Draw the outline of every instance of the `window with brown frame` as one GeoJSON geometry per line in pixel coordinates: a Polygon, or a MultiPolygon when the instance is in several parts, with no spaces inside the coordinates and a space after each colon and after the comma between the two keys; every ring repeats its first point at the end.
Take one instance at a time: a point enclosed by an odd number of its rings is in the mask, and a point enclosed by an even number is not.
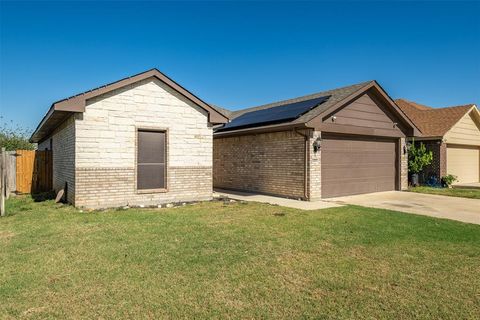
{"type": "Polygon", "coordinates": [[[137,140],[137,189],[140,190],[166,189],[166,131],[160,131],[138,130],[137,140]]]}

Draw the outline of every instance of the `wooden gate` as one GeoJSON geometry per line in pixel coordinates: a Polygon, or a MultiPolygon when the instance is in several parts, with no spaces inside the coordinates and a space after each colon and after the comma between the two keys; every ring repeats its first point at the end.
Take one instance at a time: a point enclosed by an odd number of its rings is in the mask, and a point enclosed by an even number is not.
{"type": "Polygon", "coordinates": [[[43,192],[52,190],[52,152],[48,150],[44,151],[22,150],[16,150],[16,187],[18,193],[30,193],[43,192]]]}

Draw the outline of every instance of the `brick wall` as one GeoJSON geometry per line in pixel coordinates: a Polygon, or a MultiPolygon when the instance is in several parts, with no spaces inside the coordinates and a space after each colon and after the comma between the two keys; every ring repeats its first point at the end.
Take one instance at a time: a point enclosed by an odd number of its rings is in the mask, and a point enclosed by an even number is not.
{"type": "Polygon", "coordinates": [[[99,208],[128,205],[155,205],[173,201],[178,202],[210,199],[212,195],[212,129],[208,122],[208,113],[187,100],[156,79],[151,78],[89,100],[84,113],[77,116],[75,129],[76,139],[76,206],[99,208]],[[140,128],[167,130],[167,192],[142,193],[135,191],[136,153],[136,131],[140,128]]]}
{"type": "Polygon", "coordinates": [[[60,189],[64,189],[67,183],[67,202],[74,204],[75,202],[75,121],[74,116],[71,116],[57,128],[56,128],[51,136],[40,143],[37,150],[45,150],[50,148],[50,138],[52,140],[53,176],[53,188],[57,193],[60,189]]]}
{"type": "Polygon", "coordinates": [[[131,206],[153,206],[165,203],[208,200],[212,198],[212,167],[200,167],[169,167],[167,181],[167,192],[147,193],[144,194],[135,192],[135,170],[132,168],[78,168],[76,173],[77,183],[76,202],[77,206],[97,209],[110,207],[131,206]]]}
{"type": "Polygon", "coordinates": [[[215,137],[213,145],[213,185],[217,188],[244,190],[295,198],[304,198],[304,137],[292,131],[266,133],[233,137],[215,137]]]}

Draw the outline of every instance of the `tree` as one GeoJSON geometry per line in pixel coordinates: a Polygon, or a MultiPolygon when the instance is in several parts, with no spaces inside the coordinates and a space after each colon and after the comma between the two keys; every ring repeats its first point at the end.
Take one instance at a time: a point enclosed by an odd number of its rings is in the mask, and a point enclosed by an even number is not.
{"type": "Polygon", "coordinates": [[[5,122],[0,116],[1,123],[0,126],[0,148],[5,147],[6,151],[23,150],[31,150],[35,149],[35,145],[29,142],[29,130],[19,125],[15,125],[12,120],[10,123],[5,122]]]}
{"type": "Polygon", "coordinates": [[[426,166],[432,163],[433,159],[433,155],[432,151],[427,151],[425,146],[422,142],[418,145],[416,145],[413,140],[408,152],[408,170],[413,174],[417,174],[421,172],[424,168],[426,166]]]}

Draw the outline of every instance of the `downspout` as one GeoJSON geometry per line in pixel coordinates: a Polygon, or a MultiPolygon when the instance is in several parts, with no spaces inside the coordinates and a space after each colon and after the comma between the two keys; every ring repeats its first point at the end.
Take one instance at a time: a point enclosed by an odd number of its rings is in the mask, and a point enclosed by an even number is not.
{"type": "Polygon", "coordinates": [[[297,128],[294,128],[295,133],[296,133],[304,137],[304,199],[307,200],[309,199],[308,192],[308,161],[309,141],[309,135],[301,132],[297,131],[297,128]]]}

